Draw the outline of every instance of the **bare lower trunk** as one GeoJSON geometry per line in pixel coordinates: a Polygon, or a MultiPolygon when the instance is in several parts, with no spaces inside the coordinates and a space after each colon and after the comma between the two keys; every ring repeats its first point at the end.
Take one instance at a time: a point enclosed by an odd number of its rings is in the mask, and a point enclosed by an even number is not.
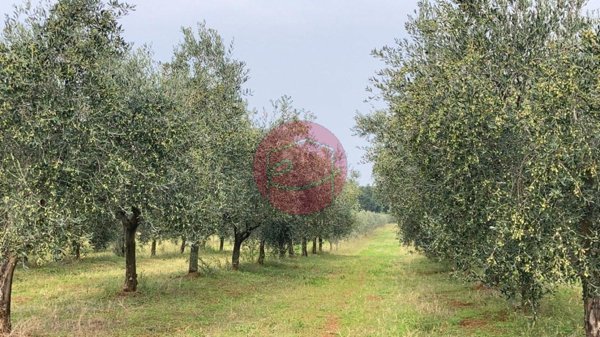
{"type": "Polygon", "coordinates": [[[186,239],[184,238],[182,238],[182,242],[180,248],[180,254],[183,254],[185,250],[186,244],[186,239]]]}
{"type": "Polygon", "coordinates": [[[318,240],[318,251],[321,252],[324,250],[322,248],[323,244],[323,240],[319,235],[318,240]]]}
{"type": "Polygon", "coordinates": [[[125,242],[124,240],[125,236],[124,232],[120,235],[119,235],[115,244],[114,252],[117,256],[122,257],[126,256],[125,255],[125,242]]]}
{"type": "Polygon", "coordinates": [[[79,242],[75,241],[72,242],[73,253],[76,260],[80,260],[81,256],[81,246],[79,242]]]}
{"type": "Polygon", "coordinates": [[[279,258],[284,258],[286,253],[285,244],[284,240],[279,240],[278,244],[279,258]]]}
{"type": "Polygon", "coordinates": [[[199,244],[200,243],[196,242],[191,245],[190,250],[190,255],[189,268],[188,273],[196,273],[198,272],[198,268],[199,248],[199,244]]]}
{"type": "MultiPolygon", "coordinates": [[[[586,337],[600,337],[600,295],[597,291],[595,286],[600,278],[600,273],[597,266],[592,262],[591,265],[590,275],[582,274],[580,276],[582,287],[582,293],[584,308],[584,322],[586,337]]],[[[593,209],[590,207],[581,221],[581,232],[583,239],[583,245],[587,250],[586,258],[590,261],[598,261],[598,246],[588,238],[592,237],[592,233],[594,214],[593,209]]]]}
{"type": "Polygon", "coordinates": [[[600,296],[594,294],[591,290],[589,284],[589,278],[582,277],[582,280],[584,312],[584,322],[586,337],[600,337],[600,296]]]}
{"type": "Polygon", "coordinates": [[[333,242],[329,241],[329,251],[332,251],[332,243],[333,242]]]}
{"type": "Polygon", "coordinates": [[[225,238],[221,236],[220,238],[219,247],[219,251],[222,252],[223,252],[224,248],[224,242],[225,238]]]}
{"type": "Polygon", "coordinates": [[[303,237],[301,241],[302,250],[301,255],[304,256],[308,256],[307,245],[307,239],[303,237]]]}
{"type": "Polygon", "coordinates": [[[137,283],[136,261],[135,238],[135,229],[127,230],[125,244],[126,272],[124,287],[122,289],[126,292],[135,292],[137,289],[137,283]]]}
{"type": "Polygon", "coordinates": [[[232,269],[234,270],[238,270],[239,268],[240,260],[240,256],[241,246],[243,242],[242,238],[237,235],[235,236],[232,255],[232,269]]]}
{"type": "Polygon", "coordinates": [[[157,242],[156,240],[153,240],[151,246],[151,256],[156,256],[156,252],[157,242]]]}
{"type": "Polygon", "coordinates": [[[141,213],[138,207],[132,207],[132,215],[128,216],[124,211],[119,211],[118,215],[122,222],[125,234],[125,247],[126,269],[125,281],[123,288],[123,292],[135,292],[137,289],[138,280],[137,282],[136,261],[136,248],[135,246],[136,232],[141,220],[141,213]]]}
{"type": "Polygon", "coordinates": [[[317,254],[317,238],[315,238],[317,237],[313,238],[312,244],[312,248],[311,250],[312,254],[317,254]]]}
{"type": "Polygon", "coordinates": [[[4,257],[0,266],[0,335],[9,334],[11,331],[11,321],[10,317],[11,301],[11,297],[13,276],[17,261],[16,257],[9,255],[8,257],[4,257]]]}
{"type": "Polygon", "coordinates": [[[246,226],[246,227],[242,232],[237,226],[233,226],[234,232],[234,241],[232,255],[232,269],[236,271],[239,270],[240,259],[241,247],[244,241],[249,238],[253,230],[257,229],[260,225],[255,226],[251,227],[246,226]]]}
{"type": "Polygon", "coordinates": [[[295,255],[294,247],[292,239],[289,239],[288,244],[288,253],[289,257],[294,257],[295,255]]]}
{"type": "Polygon", "coordinates": [[[266,240],[262,239],[259,244],[259,249],[258,264],[262,265],[264,264],[265,256],[265,241],[266,240]]]}
{"type": "Polygon", "coordinates": [[[597,297],[589,297],[584,299],[584,305],[585,325],[586,337],[600,337],[600,297],[596,296],[597,297]]]}

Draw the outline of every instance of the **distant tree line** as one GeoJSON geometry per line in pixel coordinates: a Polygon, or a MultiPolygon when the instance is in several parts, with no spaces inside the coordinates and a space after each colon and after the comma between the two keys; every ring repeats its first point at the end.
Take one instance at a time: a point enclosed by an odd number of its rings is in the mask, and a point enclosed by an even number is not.
{"type": "Polygon", "coordinates": [[[360,193],[358,197],[359,203],[362,210],[369,211],[377,213],[384,213],[389,211],[389,207],[383,204],[378,197],[376,193],[376,189],[370,185],[365,186],[360,186],[360,193]]]}

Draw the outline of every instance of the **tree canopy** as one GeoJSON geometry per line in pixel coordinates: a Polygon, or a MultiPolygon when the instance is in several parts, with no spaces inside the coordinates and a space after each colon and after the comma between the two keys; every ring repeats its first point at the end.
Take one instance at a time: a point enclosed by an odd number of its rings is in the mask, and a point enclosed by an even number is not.
{"type": "Polygon", "coordinates": [[[600,335],[594,302],[598,301],[600,280],[597,267],[598,221],[596,209],[600,195],[597,173],[599,155],[598,46],[600,32],[595,21],[581,14],[585,1],[511,1],[507,0],[453,1],[420,1],[418,13],[406,26],[411,38],[373,52],[387,64],[373,82],[387,104],[386,109],[357,117],[359,133],[374,141],[369,156],[374,162],[377,186],[399,221],[403,241],[414,245],[430,256],[447,260],[466,275],[498,288],[509,297],[520,299],[523,305],[536,309],[543,294],[554,289],[556,284],[579,279],[583,285],[588,336],[600,335]]]}
{"type": "Polygon", "coordinates": [[[10,315],[12,276],[18,261],[60,259],[71,254],[80,259],[82,246],[90,244],[101,250],[116,238],[115,251],[126,258],[123,292],[136,292],[138,284],[136,266],[136,243],[168,239],[181,239],[191,247],[189,273],[197,272],[199,247],[211,235],[232,239],[234,245],[230,267],[239,269],[241,247],[250,237],[260,237],[263,247],[270,230],[287,233],[286,242],[293,253],[293,240],[322,239],[336,240],[348,236],[354,229],[358,189],[351,180],[340,196],[318,215],[295,216],[278,211],[259,192],[253,176],[253,162],[258,144],[271,128],[287,121],[311,119],[311,115],[291,107],[291,98],[277,100],[274,118],[263,125],[244,100],[248,72],[244,63],[233,56],[233,46],[225,43],[218,32],[202,23],[195,28],[182,28],[183,40],[176,48],[169,63],[157,63],[148,47],[136,48],[125,41],[119,19],[133,8],[117,1],[89,0],[61,0],[37,7],[24,6],[8,17],[0,38],[0,333],[11,332],[10,315]]]}

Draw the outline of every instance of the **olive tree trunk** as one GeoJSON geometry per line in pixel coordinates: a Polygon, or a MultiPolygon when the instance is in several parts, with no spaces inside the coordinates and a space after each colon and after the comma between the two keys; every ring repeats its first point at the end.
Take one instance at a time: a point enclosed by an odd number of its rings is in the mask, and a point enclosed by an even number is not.
{"type": "Polygon", "coordinates": [[[182,238],[182,242],[180,248],[180,254],[183,254],[185,250],[186,244],[186,239],[184,238],[182,238]]]}
{"type": "Polygon", "coordinates": [[[284,258],[286,253],[285,245],[285,241],[282,239],[280,239],[278,243],[278,246],[279,258],[284,258]]]}
{"type": "Polygon", "coordinates": [[[76,241],[72,241],[72,247],[74,256],[76,260],[80,260],[81,256],[81,245],[78,241],[74,240],[76,241]]]}
{"type": "Polygon", "coordinates": [[[137,229],[141,221],[141,213],[140,209],[136,207],[132,207],[132,215],[128,216],[123,210],[118,211],[118,216],[121,220],[125,234],[125,249],[126,269],[125,280],[123,288],[123,292],[135,292],[137,289],[138,280],[137,282],[136,261],[136,235],[137,229]]]}
{"type": "MultiPolygon", "coordinates": [[[[592,266],[591,275],[580,274],[580,276],[582,287],[582,293],[584,309],[584,322],[586,337],[600,337],[600,296],[592,284],[597,282],[600,278],[600,272],[597,266],[592,266]]],[[[593,210],[589,208],[581,221],[581,233],[583,238],[583,245],[587,250],[587,259],[593,261],[598,259],[596,246],[588,239],[592,236],[593,214],[593,210]]]]}
{"type": "Polygon", "coordinates": [[[314,254],[317,254],[317,238],[315,238],[317,237],[313,238],[311,251],[313,255],[314,254]]]}
{"type": "Polygon", "coordinates": [[[588,287],[585,283],[583,286],[584,290],[584,296],[583,300],[584,304],[584,313],[585,327],[586,337],[600,337],[600,296],[593,296],[588,293],[588,287]]]}
{"type": "Polygon", "coordinates": [[[289,257],[294,257],[295,255],[293,240],[293,239],[290,238],[288,242],[288,253],[289,257]]]}
{"type": "Polygon", "coordinates": [[[258,264],[262,265],[264,264],[265,256],[265,240],[263,239],[261,239],[259,245],[259,249],[258,264]]]}
{"type": "Polygon", "coordinates": [[[11,331],[11,321],[10,317],[11,301],[11,297],[13,276],[17,261],[16,256],[9,255],[8,257],[4,257],[0,266],[0,335],[9,334],[11,331]]]}
{"type": "Polygon", "coordinates": [[[189,274],[196,273],[198,272],[198,268],[199,248],[199,244],[198,242],[194,242],[190,247],[190,255],[189,268],[188,272],[189,274]]]}
{"type": "Polygon", "coordinates": [[[318,239],[318,251],[321,252],[323,251],[322,247],[323,245],[323,241],[322,237],[319,236],[318,239]]]}
{"type": "Polygon", "coordinates": [[[114,248],[114,254],[120,257],[124,257],[125,255],[125,240],[124,242],[125,234],[123,230],[123,234],[119,235],[115,243],[114,248]]]}
{"type": "Polygon", "coordinates": [[[222,252],[223,252],[224,248],[224,241],[225,239],[222,235],[220,238],[219,247],[219,251],[222,252]]]}
{"type": "Polygon", "coordinates": [[[232,255],[232,269],[235,270],[239,270],[241,248],[243,241],[241,236],[236,234],[234,240],[233,250],[232,255]]]}
{"type": "Polygon", "coordinates": [[[240,228],[236,226],[233,226],[234,232],[234,241],[232,255],[232,269],[236,271],[239,270],[240,259],[241,247],[244,241],[249,238],[254,230],[260,227],[260,223],[259,225],[249,226],[245,226],[244,230],[240,230],[240,228]]]}
{"type": "Polygon", "coordinates": [[[151,256],[156,256],[156,252],[157,242],[156,240],[153,240],[151,244],[151,256]]]}
{"type": "Polygon", "coordinates": [[[304,236],[301,241],[301,255],[306,257],[307,255],[308,257],[307,244],[307,240],[304,236]]]}

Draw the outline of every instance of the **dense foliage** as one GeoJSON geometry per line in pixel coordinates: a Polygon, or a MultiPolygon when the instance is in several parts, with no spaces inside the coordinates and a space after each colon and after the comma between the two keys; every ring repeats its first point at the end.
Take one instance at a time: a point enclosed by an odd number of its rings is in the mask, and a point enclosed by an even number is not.
{"type": "Polygon", "coordinates": [[[452,261],[456,269],[497,288],[535,310],[541,297],[558,283],[578,280],[583,283],[587,336],[600,336],[598,300],[600,296],[600,271],[598,261],[600,230],[597,211],[600,189],[597,172],[600,156],[600,73],[599,60],[600,30],[594,21],[582,15],[583,1],[490,0],[472,1],[421,1],[418,13],[406,26],[412,38],[374,52],[388,65],[373,82],[388,105],[387,109],[358,117],[358,131],[375,142],[369,154],[374,161],[377,186],[398,219],[404,242],[413,244],[428,255],[452,261]]]}
{"type": "Polygon", "coordinates": [[[189,273],[198,272],[199,247],[212,235],[233,241],[231,269],[239,269],[241,246],[251,238],[259,239],[264,254],[265,245],[279,246],[284,243],[293,254],[293,241],[317,242],[341,240],[355,230],[359,190],[352,176],[338,198],[320,213],[304,216],[294,216],[277,211],[258,192],[252,170],[254,153],[262,137],[271,129],[284,122],[313,118],[308,114],[291,107],[291,99],[284,98],[276,102],[274,116],[268,121],[258,120],[246,106],[244,85],[248,74],[244,63],[233,58],[233,51],[216,32],[203,24],[182,30],[183,40],[177,47],[170,63],[157,64],[147,48],[136,49],[124,41],[118,20],[132,8],[117,1],[87,0],[60,0],[45,7],[24,7],[8,18],[0,40],[0,334],[11,331],[10,316],[12,276],[18,261],[25,263],[33,257],[37,264],[49,259],[82,258],[82,249],[105,249],[112,243],[116,252],[125,258],[124,293],[137,291],[136,243],[152,242],[153,254],[158,240],[183,240],[182,250],[190,246],[189,273]]]}
{"type": "Polygon", "coordinates": [[[388,211],[388,207],[380,201],[379,197],[374,186],[369,185],[366,186],[360,186],[360,193],[358,197],[359,202],[362,210],[374,212],[379,213],[383,213],[388,211]]]}

